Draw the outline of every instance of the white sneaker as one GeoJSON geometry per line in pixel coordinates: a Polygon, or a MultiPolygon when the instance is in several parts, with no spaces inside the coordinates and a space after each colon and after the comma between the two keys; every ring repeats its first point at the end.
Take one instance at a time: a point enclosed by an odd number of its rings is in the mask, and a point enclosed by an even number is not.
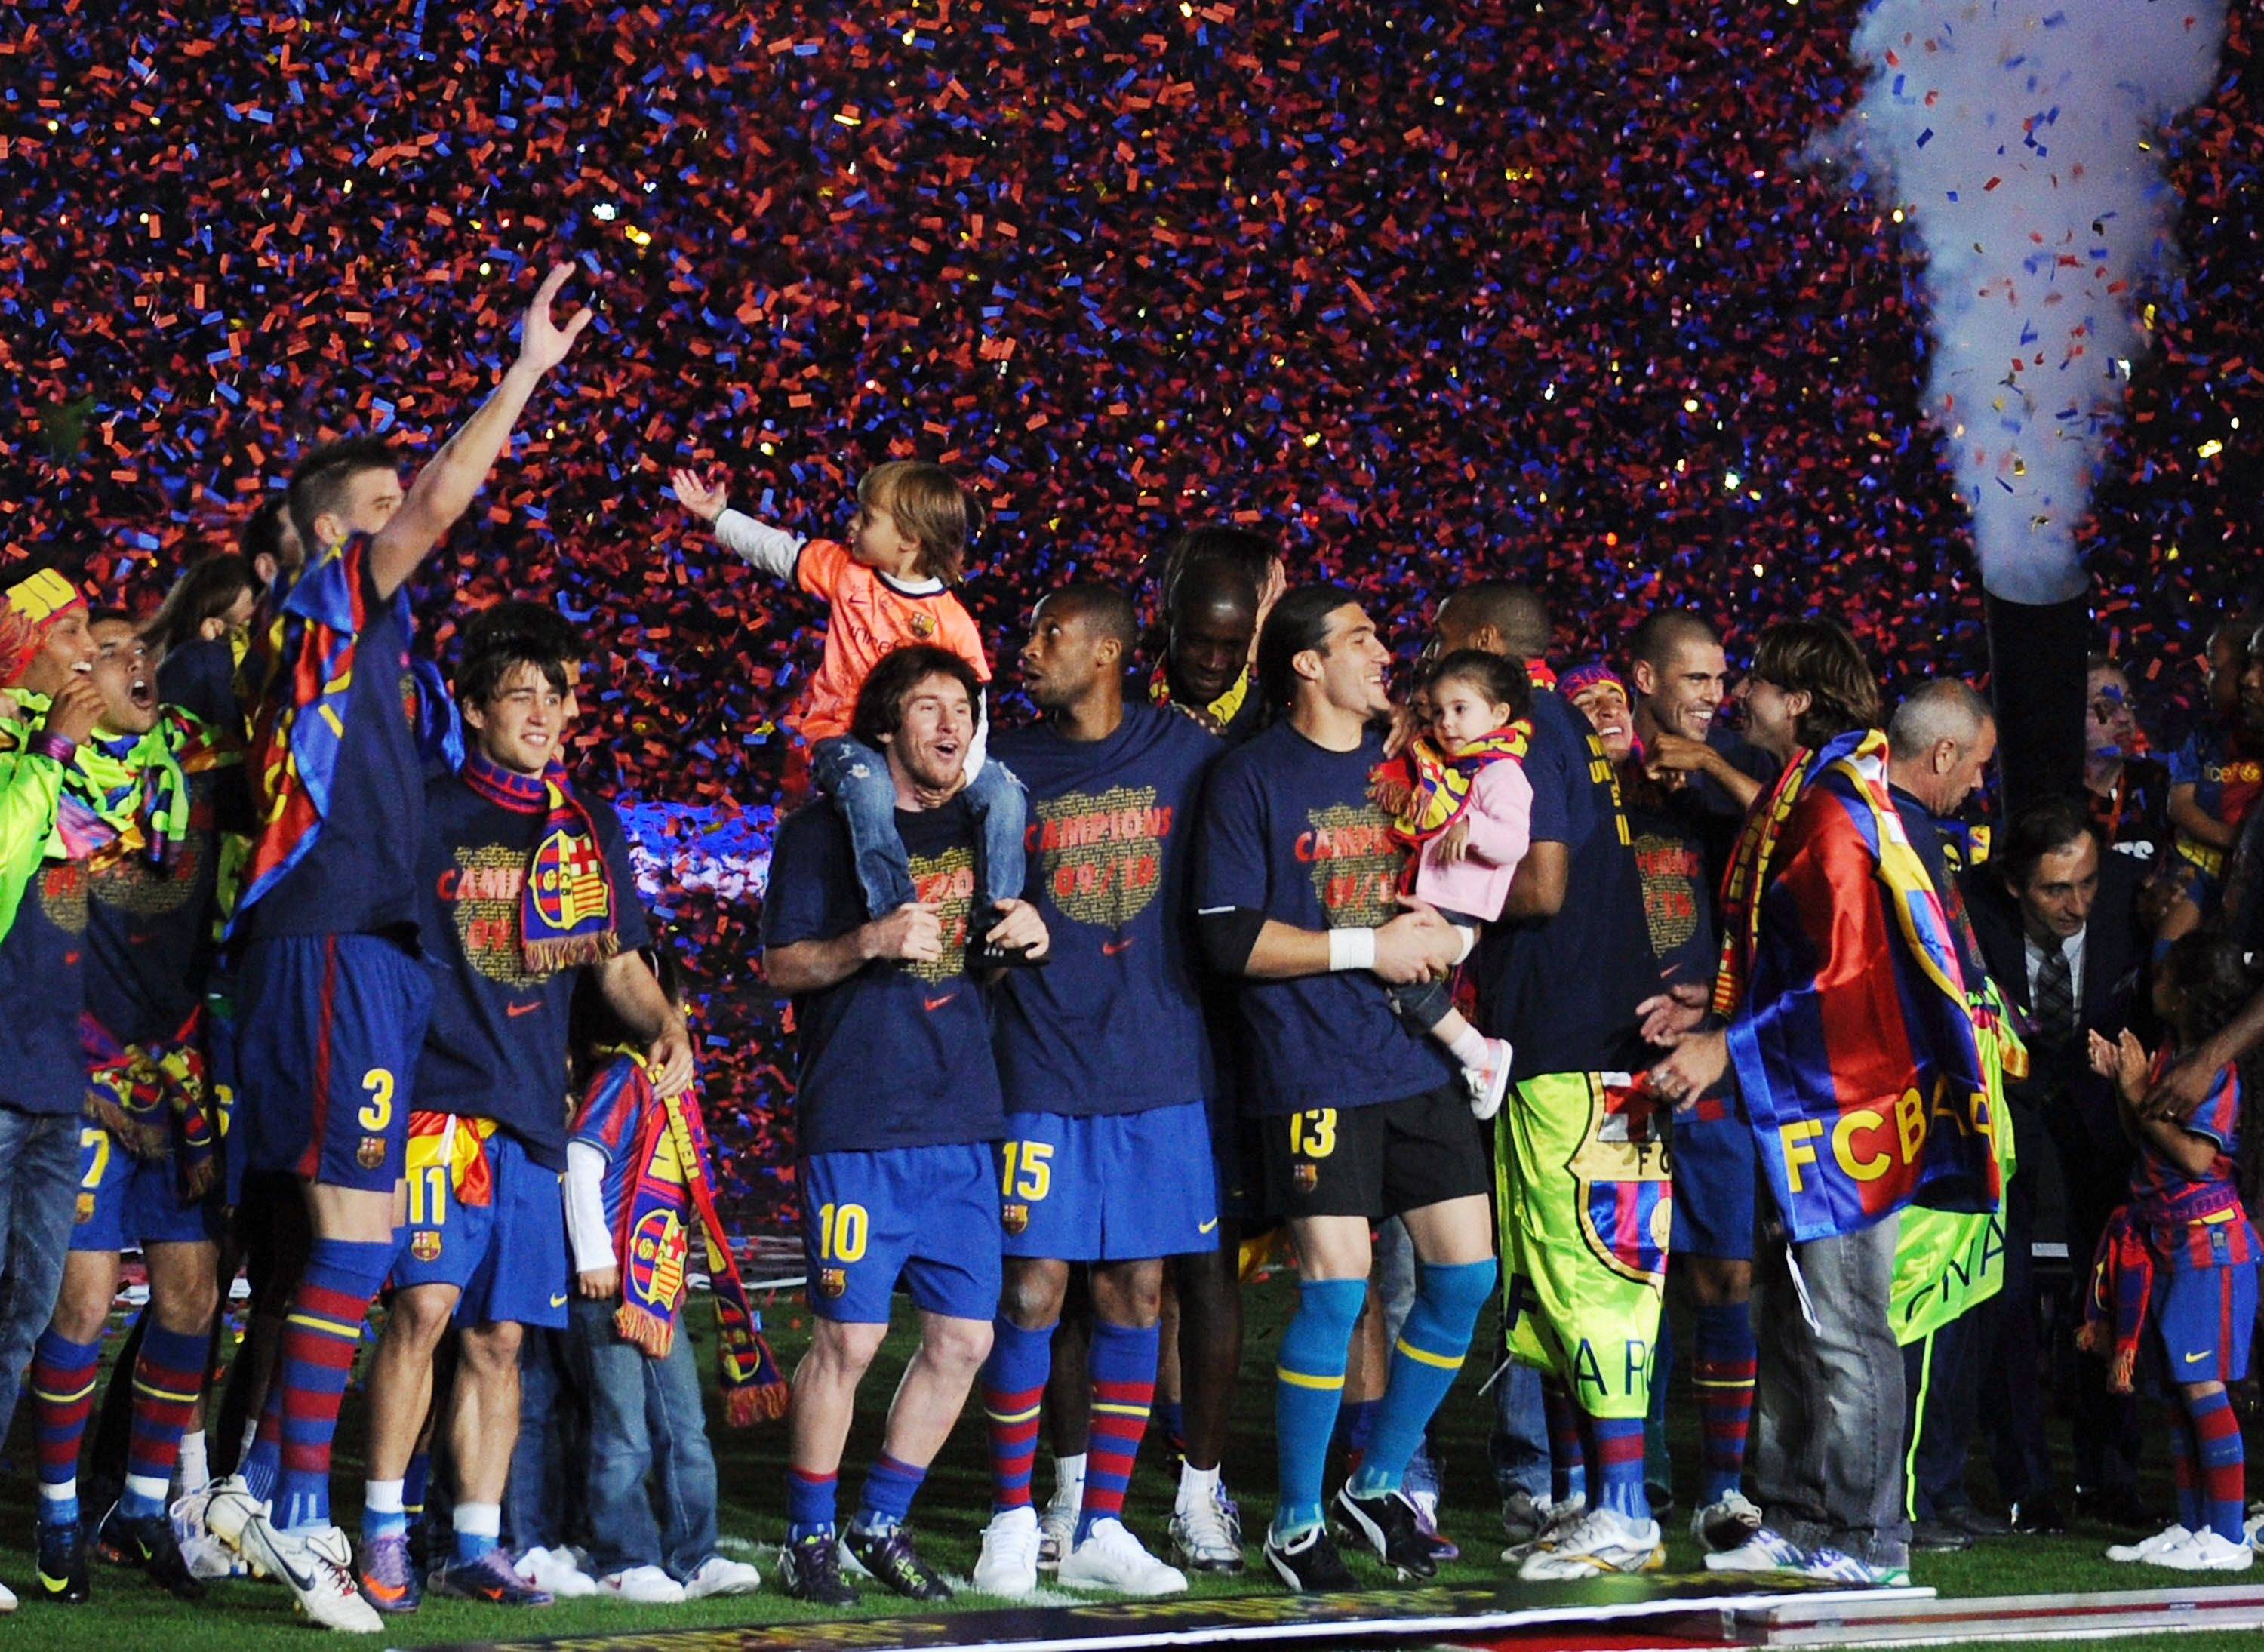
{"type": "Polygon", "coordinates": [[[642,1565],[603,1576],[598,1581],[600,1594],[635,1604],[667,1605],[682,1604],[686,1598],[686,1588],[657,1566],[642,1565]]]}
{"type": "Polygon", "coordinates": [[[214,1535],[208,1528],[207,1514],[213,1490],[209,1481],[206,1487],[183,1496],[169,1506],[168,1513],[176,1544],[192,1576],[205,1582],[247,1575],[248,1569],[243,1560],[214,1535]]]}
{"type": "Polygon", "coordinates": [[[1732,1489],[1719,1499],[1694,1511],[1690,1532],[1704,1551],[1723,1552],[1738,1548],[1761,1530],[1764,1522],[1761,1511],[1739,1491],[1732,1489]]]}
{"type": "Polygon", "coordinates": [[[514,1571],[532,1586],[560,1598],[588,1598],[599,1592],[598,1582],[581,1569],[568,1549],[551,1550],[539,1546],[526,1551],[515,1563],[514,1571]]]}
{"type": "Polygon", "coordinates": [[[1486,1038],[1487,1055],[1483,1064],[1463,1068],[1463,1076],[1470,1092],[1470,1106],[1475,1118],[1482,1122],[1492,1119],[1498,1112],[1507,1090],[1513,1051],[1508,1040],[1486,1038]]]}
{"type": "Polygon", "coordinates": [[[210,1485],[201,1496],[204,1500],[202,1511],[206,1531],[234,1554],[243,1554],[243,1532],[252,1519],[267,1516],[272,1505],[251,1496],[243,1474],[231,1474],[210,1485]]]}
{"type": "Polygon", "coordinates": [[[0,1583],[0,1613],[11,1612],[17,1609],[18,1598],[4,1583],[0,1583]]]}
{"type": "Polygon", "coordinates": [[[1191,1569],[1201,1572],[1230,1575],[1241,1573],[1245,1564],[1238,1537],[1222,1502],[1213,1496],[1200,1492],[1186,1503],[1174,1511],[1167,1532],[1178,1556],[1191,1569]]]}
{"type": "Polygon", "coordinates": [[[972,1586],[977,1591],[1012,1598],[1026,1597],[1037,1590],[1041,1532],[1037,1514],[1026,1505],[996,1512],[983,1531],[980,1554],[972,1571],[972,1586]]]}
{"type": "Polygon", "coordinates": [[[1705,1554],[1702,1564],[1709,1571],[1751,1573],[1789,1572],[1803,1571],[1808,1564],[1807,1554],[1764,1525],[1737,1548],[1705,1554]]]}
{"type": "Polygon", "coordinates": [[[1070,1488],[1058,1488],[1039,1517],[1040,1546],[1037,1563],[1041,1569],[1056,1568],[1073,1543],[1074,1532],[1081,1511],[1083,1485],[1081,1481],[1070,1488]]]}
{"type": "Polygon", "coordinates": [[[2255,1559],[2255,1553],[2245,1543],[2231,1542],[2210,1528],[2190,1533],[2185,1541],[2159,1549],[2148,1558],[2148,1564],[2184,1571],[2234,1572],[2247,1569],[2255,1559]]]}
{"type": "Polygon", "coordinates": [[[1065,1588],[1096,1589],[1146,1598],[1184,1592],[1189,1587],[1185,1575],[1150,1554],[1119,1518],[1107,1517],[1096,1519],[1085,1540],[1075,1545],[1061,1561],[1056,1580],[1065,1588]]]}
{"type": "Polygon", "coordinates": [[[701,1563],[683,1584],[684,1599],[695,1600],[715,1597],[749,1595],[759,1590],[761,1581],[759,1572],[752,1564],[715,1554],[701,1563]]]}
{"type": "Polygon", "coordinates": [[[2180,1524],[2173,1524],[2166,1529],[2136,1543],[2109,1546],[2104,1552],[2107,1559],[2113,1562],[2126,1563],[2149,1561],[2161,1550],[2185,1543],[2193,1536],[2192,1531],[2180,1524]]]}
{"type": "Polygon", "coordinates": [[[381,1634],[383,1619],[359,1591],[354,1570],[351,1541],[339,1527],[327,1526],[298,1532],[279,1531],[265,1513],[253,1517],[240,1530],[241,1552],[256,1572],[264,1572],[287,1585],[300,1606],[319,1626],[351,1633],[381,1634]]]}
{"type": "Polygon", "coordinates": [[[1585,1496],[1575,1496],[1567,1498],[1563,1504],[1539,1504],[1545,1511],[1540,1529],[1533,1538],[1522,1543],[1513,1543],[1502,1551],[1501,1558],[1505,1562],[1520,1563],[1532,1554],[1552,1548],[1580,1524],[1586,1513],[1585,1496]]]}
{"type": "Polygon", "coordinates": [[[1520,1563],[1519,1576],[1527,1581],[1561,1581],[1592,1577],[1605,1573],[1629,1573],[1657,1569],[1664,1565],[1665,1551],[1660,1529],[1655,1518],[1636,1523],[1606,1507],[1591,1511],[1551,1548],[1536,1550],[1520,1563]]]}

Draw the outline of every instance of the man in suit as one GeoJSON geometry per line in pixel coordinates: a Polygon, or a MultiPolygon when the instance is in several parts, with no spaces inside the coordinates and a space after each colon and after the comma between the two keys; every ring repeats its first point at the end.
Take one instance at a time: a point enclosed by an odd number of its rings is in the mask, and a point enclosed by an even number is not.
{"type": "MultiPolygon", "coordinates": [[[[2022,1165],[2006,1192],[2006,1264],[1997,1346],[1985,1378],[1981,1416],[1992,1420],[1992,1456],[2018,1531],[2063,1530],[2035,1396],[2038,1315],[2031,1257],[2038,1191],[2030,1144],[2050,1139],[2064,1177],[2071,1263],[2081,1281],[2108,1218],[2127,1195],[2131,1149],[2122,1131],[2108,1083],[2090,1072],[2085,1050],[2088,1031],[2115,1039],[2144,1002],[2144,939],[2134,910],[2143,869],[2129,857],[2106,852],[2081,801],[2057,797],[2035,805],[2012,822],[2001,854],[1965,874],[1968,910],[1992,980],[2018,1019],[2032,1060],[2028,1078],[2006,1086],[2022,1165]]],[[[2075,1396],[2076,1512],[2120,1526],[2151,1524],[2135,1484],[2140,1426],[2134,1401],[2108,1394],[2100,1362],[2078,1361],[2075,1396]]]]}

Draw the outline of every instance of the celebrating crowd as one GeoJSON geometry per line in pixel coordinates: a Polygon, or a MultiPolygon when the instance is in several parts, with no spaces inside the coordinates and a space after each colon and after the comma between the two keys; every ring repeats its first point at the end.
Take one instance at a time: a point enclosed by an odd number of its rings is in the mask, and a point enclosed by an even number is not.
{"type": "Polygon", "coordinates": [[[1497,1301],[1510,1366],[1491,1387],[1508,1561],[1522,1578],[1567,1580],[1660,1566],[1665,1280],[1687,1275],[1704,1463],[1693,1528],[1712,1569],[1898,1583],[1911,1550],[2064,1524],[2038,1415],[2034,1231],[2048,1166],[2086,1287],[2076,1510],[2141,1527],[2135,1389],[2169,1400],[2176,1518],[2109,1557],[2194,1571],[2247,1565],[2240,1438],[2226,1389],[2245,1376],[2256,1299],[2237,1060],[2264,1032],[2245,962],[2264,920],[2264,637],[2228,622],[2210,656],[2214,715],[2166,771],[2140,754],[2126,677],[2098,663],[2082,791],[2028,800],[1993,832],[1967,823],[1998,741],[1989,703],[1956,679],[1924,683],[1889,713],[1854,637],[1829,618],[1767,627],[1738,685],[1705,618],[1662,605],[1607,659],[1554,670],[1542,597],[1493,579],[1447,592],[1406,697],[1364,604],[1238,527],[1189,530],[1158,561],[1150,632],[1133,591],[1081,580],[1036,595],[1018,664],[1034,721],[994,730],[990,661],[954,589],[976,512],[948,472],[901,461],[867,475],[846,539],[804,540],[729,508],[727,489],[680,472],[678,501],[749,566],[827,605],[825,652],[794,718],[812,794],[779,829],[762,917],[764,973],[795,1004],[798,1185],[813,1339],[789,1384],[773,1368],[716,1212],[676,967],[641,909],[618,822],[568,768],[584,640],[553,607],[503,601],[468,619],[451,682],[415,652],[405,586],[474,499],[522,411],[588,321],[552,319],[563,266],[541,286],[502,384],[407,485],[382,443],[316,449],[230,557],[192,569],[154,620],[96,611],[55,567],[11,567],[0,620],[9,750],[0,802],[0,970],[14,1008],[0,1036],[1,1407],[28,1370],[40,1473],[39,1594],[84,1602],[93,1548],[185,1596],[241,1567],[282,1581],[318,1624],[366,1633],[434,1592],[520,1605],[599,1591],[650,1605],[758,1588],[755,1569],[717,1553],[715,1467],[682,1315],[692,1267],[712,1279],[729,1419],[786,1417],[784,1590],[824,1605],[856,1599],[843,1562],[916,1600],[947,1598],[910,1518],[925,1474],[979,1386],[993,1487],[974,1588],[1013,1598],[1039,1582],[1153,1596],[1246,1565],[1228,1418],[1243,1349],[1239,1258],[1270,1243],[1294,1257],[1299,1301],[1274,1355],[1277,1486],[1259,1553],[1292,1590],[1355,1587],[1361,1565],[1422,1578],[1449,1555],[1426,1435],[1497,1301]],[[105,1512],[77,1483],[120,1251],[142,1250],[151,1295],[127,1357],[123,1477],[105,1512]],[[836,1497],[852,1417],[901,1286],[918,1310],[918,1343],[845,1523],[836,1497]],[[369,1392],[359,1547],[330,1519],[330,1438],[371,1304],[390,1286],[369,1392]],[[1126,1482],[1158,1409],[1181,1462],[1163,1559],[1124,1523],[1126,1482]],[[252,1273],[251,1330],[202,1431],[219,1297],[241,1264],[252,1273]],[[1984,1417],[2010,1520],[1973,1508],[1963,1469],[1984,1417]],[[452,1482],[447,1532],[416,1522],[436,1456],[452,1482]],[[1033,1471],[1050,1425],[1055,1486],[1041,1511],[1033,1471]]]}

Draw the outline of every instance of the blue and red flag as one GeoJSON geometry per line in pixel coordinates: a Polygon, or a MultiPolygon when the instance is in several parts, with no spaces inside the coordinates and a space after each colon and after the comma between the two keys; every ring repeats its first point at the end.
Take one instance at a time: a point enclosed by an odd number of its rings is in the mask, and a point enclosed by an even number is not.
{"type": "Polygon", "coordinates": [[[1743,986],[1730,1012],[1729,1048],[1763,1166],[1792,1239],[1802,1242],[1855,1231],[1912,1202],[1964,1213],[1994,1210],[2001,1195],[1993,1140],[1996,1125],[1951,923],[1923,862],[1908,842],[1887,788],[1885,736],[1857,730],[1836,739],[1795,765],[1753,817],[1732,873],[1723,996],[1743,986]]]}
{"type": "MultiPolygon", "coordinates": [[[[257,832],[233,923],[283,879],[312,847],[326,816],[354,677],[358,641],[368,620],[366,612],[367,535],[355,535],[308,562],[263,615],[266,622],[255,630],[243,667],[246,700],[254,706],[247,764],[257,815],[257,832]]],[[[393,596],[407,626],[408,595],[405,586],[393,596]]]]}

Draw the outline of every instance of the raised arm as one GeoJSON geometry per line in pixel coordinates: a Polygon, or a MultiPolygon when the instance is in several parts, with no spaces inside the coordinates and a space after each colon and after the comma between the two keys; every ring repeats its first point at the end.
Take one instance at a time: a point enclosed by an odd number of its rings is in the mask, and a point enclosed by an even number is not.
{"type": "Polygon", "coordinates": [[[525,317],[519,356],[492,394],[420,471],[395,513],[371,542],[369,568],[379,595],[388,598],[400,588],[467,510],[491,471],[528,399],[545,375],[563,359],[595,313],[585,306],[561,327],[552,322],[551,305],[572,271],[570,264],[555,265],[538,291],[525,317]]]}

